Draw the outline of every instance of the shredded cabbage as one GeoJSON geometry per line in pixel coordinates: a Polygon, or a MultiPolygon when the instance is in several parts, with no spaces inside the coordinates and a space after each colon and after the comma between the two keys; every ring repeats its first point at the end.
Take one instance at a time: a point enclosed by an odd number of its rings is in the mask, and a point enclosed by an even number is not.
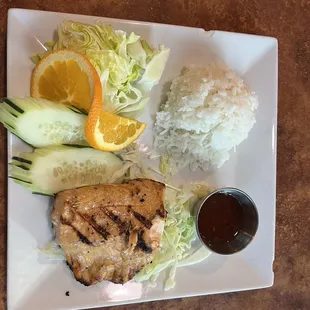
{"type": "Polygon", "coordinates": [[[107,25],[100,21],[96,25],[92,25],[70,21],[66,21],[58,26],[58,39],[54,42],[47,42],[45,45],[47,51],[33,56],[32,60],[36,63],[46,56],[53,50],[66,48],[74,50],[83,54],[88,58],[96,69],[100,77],[103,91],[103,100],[105,110],[125,116],[133,116],[143,109],[149,99],[149,95],[151,90],[154,85],[158,84],[169,56],[170,50],[161,45],[157,50],[152,48],[146,41],[140,39],[140,37],[133,33],[128,34],[124,31],[114,30],[112,26],[107,25]]]}
{"type": "Polygon", "coordinates": [[[160,159],[160,170],[163,175],[167,177],[168,176],[172,176],[176,174],[178,172],[177,167],[175,163],[175,161],[173,161],[170,155],[166,154],[161,154],[160,159]]]}
{"type": "Polygon", "coordinates": [[[178,267],[186,266],[196,264],[206,259],[211,253],[204,245],[201,245],[200,243],[193,246],[191,247],[190,251],[188,251],[184,254],[184,258],[178,262],[178,267]]]}
{"type": "Polygon", "coordinates": [[[55,239],[46,244],[45,247],[42,249],[37,249],[39,253],[40,253],[47,258],[53,260],[65,260],[65,256],[63,251],[61,247],[58,244],[55,239]]]}

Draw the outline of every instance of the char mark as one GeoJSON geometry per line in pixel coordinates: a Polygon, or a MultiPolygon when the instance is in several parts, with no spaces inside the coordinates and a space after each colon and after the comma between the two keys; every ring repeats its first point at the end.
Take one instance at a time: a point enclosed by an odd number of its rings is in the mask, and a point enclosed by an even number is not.
{"type": "Polygon", "coordinates": [[[166,216],[166,211],[163,209],[157,209],[156,212],[160,217],[165,218],[166,216]]]}
{"type": "Polygon", "coordinates": [[[83,214],[77,213],[86,221],[87,221],[90,226],[106,240],[107,240],[107,238],[110,234],[106,229],[106,228],[99,225],[97,223],[94,218],[94,216],[91,216],[91,217],[85,214],[83,214]]]}
{"type": "Polygon", "coordinates": [[[93,246],[92,242],[88,240],[89,239],[85,236],[74,227],[71,222],[64,219],[62,215],[60,218],[60,220],[63,225],[67,225],[71,227],[72,227],[72,228],[77,234],[77,235],[82,242],[89,245],[93,246]]]}
{"type": "Polygon", "coordinates": [[[103,236],[104,239],[107,240],[107,238],[110,234],[105,228],[99,225],[95,222],[94,223],[92,222],[90,223],[93,228],[102,236],[103,236]]]}
{"type": "Polygon", "coordinates": [[[152,225],[152,223],[142,215],[139,213],[134,211],[133,213],[136,219],[140,221],[146,228],[150,229],[152,225]]]}
{"type": "Polygon", "coordinates": [[[89,241],[88,238],[78,231],[77,230],[77,234],[81,241],[86,244],[91,245],[93,245],[92,242],[89,241]]]}
{"type": "Polygon", "coordinates": [[[148,247],[145,242],[143,238],[144,231],[140,231],[138,234],[138,238],[136,247],[141,249],[143,251],[147,253],[152,253],[152,248],[148,247]]]}
{"type": "Polygon", "coordinates": [[[118,225],[119,230],[120,234],[124,233],[128,228],[128,223],[121,221],[121,219],[116,215],[112,212],[108,210],[105,209],[104,211],[107,216],[115,223],[118,225]]]}

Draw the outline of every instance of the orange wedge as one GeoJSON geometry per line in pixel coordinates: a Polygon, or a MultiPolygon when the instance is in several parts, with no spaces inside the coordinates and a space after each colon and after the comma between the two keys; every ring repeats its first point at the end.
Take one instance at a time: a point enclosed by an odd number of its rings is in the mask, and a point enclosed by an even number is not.
{"type": "Polygon", "coordinates": [[[85,134],[87,141],[92,147],[105,151],[113,152],[118,151],[126,147],[132,143],[141,135],[147,125],[132,119],[128,119],[108,112],[102,111],[98,109],[93,105],[88,117],[86,121],[85,134]]]}
{"type": "Polygon", "coordinates": [[[37,98],[42,98],[57,102],[68,104],[88,112],[93,104],[102,106],[102,88],[98,74],[90,61],[81,54],[71,50],[62,49],[53,52],[41,60],[32,73],[31,84],[31,96],[37,98]]]}

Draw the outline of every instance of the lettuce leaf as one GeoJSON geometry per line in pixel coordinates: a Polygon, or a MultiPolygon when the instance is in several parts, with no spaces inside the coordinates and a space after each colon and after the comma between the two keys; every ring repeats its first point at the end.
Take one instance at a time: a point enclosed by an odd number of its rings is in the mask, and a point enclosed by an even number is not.
{"type": "Polygon", "coordinates": [[[96,25],[92,25],[70,21],[66,21],[58,26],[58,39],[54,42],[49,42],[45,46],[51,50],[42,53],[38,53],[31,58],[36,64],[51,51],[65,48],[74,50],[86,56],[91,62],[96,69],[100,77],[103,90],[103,105],[105,110],[128,117],[133,117],[144,108],[149,99],[150,92],[153,86],[159,82],[169,56],[170,50],[161,45],[158,50],[154,49],[144,40],[140,40],[140,37],[133,33],[128,34],[120,30],[116,30],[111,26],[99,21],[96,25]]]}
{"type": "Polygon", "coordinates": [[[37,248],[38,252],[44,256],[45,256],[45,258],[53,260],[58,260],[62,261],[65,260],[65,255],[62,249],[58,244],[55,239],[46,244],[44,248],[37,248]]]}

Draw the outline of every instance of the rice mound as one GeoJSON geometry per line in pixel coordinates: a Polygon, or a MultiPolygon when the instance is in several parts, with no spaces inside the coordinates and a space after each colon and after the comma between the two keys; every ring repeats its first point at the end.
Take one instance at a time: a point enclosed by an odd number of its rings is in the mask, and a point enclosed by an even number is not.
{"type": "Polygon", "coordinates": [[[246,139],[255,122],[254,112],[258,105],[257,97],[250,91],[241,78],[222,63],[215,63],[203,68],[194,66],[184,69],[180,76],[174,79],[167,95],[168,99],[156,116],[154,145],[162,153],[168,154],[175,164],[178,170],[188,165],[193,171],[199,167],[206,170],[210,164],[219,167],[229,158],[229,151],[246,139]]]}

